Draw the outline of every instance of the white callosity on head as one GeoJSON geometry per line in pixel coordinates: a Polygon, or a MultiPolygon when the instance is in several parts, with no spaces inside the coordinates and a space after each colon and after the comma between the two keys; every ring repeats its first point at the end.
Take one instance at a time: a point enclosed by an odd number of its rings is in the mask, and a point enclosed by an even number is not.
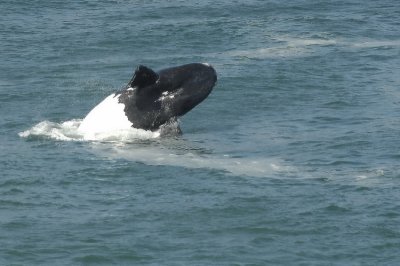
{"type": "Polygon", "coordinates": [[[78,129],[86,138],[91,138],[96,134],[119,130],[131,129],[132,123],[128,119],[124,111],[125,105],[118,102],[118,95],[112,94],[105,99],[93,109],[89,113],[84,119],[78,129]]]}
{"type": "Polygon", "coordinates": [[[172,99],[176,96],[175,95],[174,93],[167,92],[169,91],[164,91],[158,99],[158,101],[162,101],[166,99],[172,99]]]}

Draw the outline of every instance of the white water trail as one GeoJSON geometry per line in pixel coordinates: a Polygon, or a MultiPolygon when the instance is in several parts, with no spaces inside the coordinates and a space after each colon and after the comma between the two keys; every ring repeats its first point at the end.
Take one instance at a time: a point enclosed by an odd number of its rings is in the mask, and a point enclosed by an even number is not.
{"type": "MultiPolygon", "coordinates": [[[[143,146],[127,144],[110,146],[110,145],[101,143],[93,146],[93,152],[101,156],[111,159],[121,159],[133,162],[139,162],[147,165],[162,166],[168,166],[181,167],[189,169],[205,169],[221,171],[232,175],[258,177],[270,177],[281,176],[293,177],[297,172],[293,167],[285,165],[282,160],[274,158],[238,158],[225,154],[206,153],[202,152],[197,149],[188,147],[183,151],[179,148],[167,144],[147,145],[143,146]]],[[[185,140],[176,140],[183,142],[185,140]]]]}
{"type": "Polygon", "coordinates": [[[168,143],[160,138],[160,132],[155,132],[132,128],[120,130],[116,130],[92,134],[90,139],[79,129],[82,122],[81,118],[59,123],[47,121],[43,121],[35,125],[31,128],[18,134],[20,137],[30,139],[47,139],[59,141],[72,141],[87,142],[94,155],[112,159],[121,159],[129,161],[143,163],[147,165],[162,166],[172,166],[193,169],[207,169],[221,171],[234,175],[260,177],[272,177],[277,175],[282,176],[282,175],[293,176],[296,171],[291,167],[284,164],[281,160],[272,158],[236,158],[226,154],[218,154],[199,152],[197,147],[190,147],[191,144],[180,138],[175,139],[175,144],[168,143]],[[184,145],[183,150],[180,146],[184,145]],[[146,141],[144,145],[142,141],[146,141]]]}

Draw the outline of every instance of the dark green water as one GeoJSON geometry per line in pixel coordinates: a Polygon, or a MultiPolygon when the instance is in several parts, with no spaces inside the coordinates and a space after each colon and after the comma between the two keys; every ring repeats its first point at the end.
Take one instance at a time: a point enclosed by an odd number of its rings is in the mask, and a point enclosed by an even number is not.
{"type": "Polygon", "coordinates": [[[0,8],[0,265],[398,265],[400,261],[400,118],[400,2],[392,0],[376,1],[51,1],[36,0],[28,2],[1,0],[0,8]],[[176,138],[151,138],[139,134],[133,138],[91,142],[80,140],[74,133],[74,125],[105,97],[126,84],[138,63],[157,69],[191,62],[210,62],[218,72],[218,83],[210,96],[180,121],[184,134],[176,138]]]}

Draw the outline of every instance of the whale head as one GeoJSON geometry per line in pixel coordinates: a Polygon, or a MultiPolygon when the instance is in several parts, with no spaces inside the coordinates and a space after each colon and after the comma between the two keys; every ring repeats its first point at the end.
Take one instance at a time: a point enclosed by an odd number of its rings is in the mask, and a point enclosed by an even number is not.
{"type": "Polygon", "coordinates": [[[217,80],[216,72],[213,67],[208,64],[195,63],[164,69],[156,72],[149,68],[141,65],[137,67],[132,78],[124,89],[116,93],[119,103],[124,104],[124,112],[133,127],[149,130],[156,130],[162,125],[187,113],[206,98],[211,92],[217,80]]]}

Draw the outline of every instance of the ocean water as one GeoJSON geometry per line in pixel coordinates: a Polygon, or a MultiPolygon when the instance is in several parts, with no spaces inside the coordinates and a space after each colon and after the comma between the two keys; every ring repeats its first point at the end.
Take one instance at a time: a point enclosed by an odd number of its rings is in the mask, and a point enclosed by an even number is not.
{"type": "Polygon", "coordinates": [[[157,0],[47,1],[43,0],[23,1],[0,0],[0,265],[400,265],[400,2],[396,0],[368,1],[357,0],[237,1],[165,1],[157,0]],[[155,133],[138,130],[105,135],[86,141],[76,130],[87,113],[108,95],[126,85],[137,65],[144,64],[156,70],[191,62],[209,62],[218,72],[218,82],[210,97],[178,121],[184,135],[175,137],[161,137],[155,133]]]}

